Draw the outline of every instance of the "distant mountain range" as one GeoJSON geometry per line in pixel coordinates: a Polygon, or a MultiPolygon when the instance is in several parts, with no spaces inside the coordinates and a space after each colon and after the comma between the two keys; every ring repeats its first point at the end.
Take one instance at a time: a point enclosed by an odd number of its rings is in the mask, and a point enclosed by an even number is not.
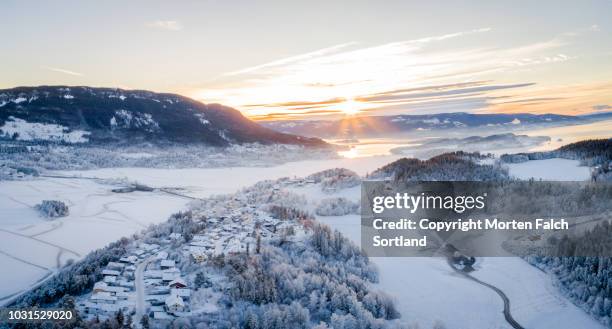
{"type": "Polygon", "coordinates": [[[0,90],[0,138],[13,140],[54,142],[74,144],[95,143],[132,143],[147,142],[155,144],[173,143],[190,144],[202,143],[207,145],[220,146],[245,143],[279,144],[294,144],[312,146],[324,146],[325,142],[317,138],[307,138],[279,132],[262,126],[246,118],[237,110],[217,104],[205,104],[180,95],[139,90],[128,90],[105,88],[53,86],[41,86],[39,87],[22,87],[0,90]]]}
{"type": "Polygon", "coordinates": [[[512,128],[524,125],[556,125],[582,123],[612,118],[612,112],[599,113],[583,116],[574,116],[550,114],[537,115],[533,114],[476,114],[457,112],[425,115],[402,115],[349,117],[333,121],[325,120],[275,121],[262,122],[262,125],[281,132],[325,138],[344,138],[376,136],[441,129],[455,129],[481,127],[491,127],[512,128]]]}

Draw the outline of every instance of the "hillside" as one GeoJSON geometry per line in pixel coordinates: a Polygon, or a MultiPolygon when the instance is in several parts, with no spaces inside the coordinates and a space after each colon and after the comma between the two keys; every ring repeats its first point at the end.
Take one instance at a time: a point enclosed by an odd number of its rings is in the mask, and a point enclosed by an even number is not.
{"type": "Polygon", "coordinates": [[[246,118],[237,110],[218,104],[204,104],[189,98],[174,94],[152,92],[141,90],[129,90],[106,88],[51,86],[39,87],[22,87],[0,90],[0,136],[5,139],[38,142],[55,142],[67,144],[100,144],[117,143],[122,144],[144,142],[159,144],[173,143],[204,144],[214,146],[225,146],[233,144],[252,143],[271,144],[275,143],[314,146],[327,145],[319,139],[298,136],[277,132],[259,125],[246,118]]]}

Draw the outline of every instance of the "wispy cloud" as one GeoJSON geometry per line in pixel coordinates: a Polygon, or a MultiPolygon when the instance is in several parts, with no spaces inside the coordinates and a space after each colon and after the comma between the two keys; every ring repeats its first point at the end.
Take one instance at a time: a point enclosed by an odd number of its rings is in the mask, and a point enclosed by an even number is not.
{"type": "Polygon", "coordinates": [[[302,54],[281,59],[267,63],[238,70],[222,74],[225,76],[231,76],[249,73],[262,69],[277,66],[286,65],[291,63],[300,61],[305,60],[337,51],[343,48],[356,44],[356,42],[350,42],[333,46],[302,54]]]}
{"type": "Polygon", "coordinates": [[[417,39],[406,41],[403,42],[412,43],[426,43],[436,41],[440,41],[453,38],[465,36],[477,33],[488,32],[492,30],[492,28],[486,27],[485,28],[481,28],[468,31],[464,31],[436,36],[428,37],[417,39]]]}
{"type": "Polygon", "coordinates": [[[457,85],[453,86],[455,88],[446,88],[446,90],[437,90],[434,88],[427,88],[431,91],[413,93],[415,92],[406,92],[379,94],[372,96],[362,96],[358,97],[358,101],[372,102],[387,101],[391,100],[398,101],[416,99],[461,95],[480,94],[488,91],[509,89],[525,87],[534,85],[534,83],[524,83],[520,84],[500,85],[488,85],[463,88],[456,88],[457,85]]]}
{"type": "Polygon", "coordinates": [[[183,27],[181,23],[175,20],[155,20],[157,21],[150,22],[146,24],[147,27],[165,30],[172,31],[178,31],[183,29],[183,27]]]}
{"type": "Polygon", "coordinates": [[[43,69],[51,71],[65,74],[75,76],[83,76],[83,74],[78,72],[61,68],[45,66],[42,66],[43,69]]]}

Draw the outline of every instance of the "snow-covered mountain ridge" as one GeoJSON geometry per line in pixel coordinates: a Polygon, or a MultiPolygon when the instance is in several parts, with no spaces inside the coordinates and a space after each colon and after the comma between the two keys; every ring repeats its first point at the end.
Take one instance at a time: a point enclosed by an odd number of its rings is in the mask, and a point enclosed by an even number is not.
{"type": "Polygon", "coordinates": [[[22,87],[0,90],[0,137],[13,140],[58,142],[71,144],[78,143],[132,143],[136,142],[167,143],[198,143],[216,146],[225,146],[233,144],[252,143],[271,144],[275,143],[314,146],[324,146],[324,142],[315,138],[308,138],[277,132],[262,126],[246,118],[237,110],[218,104],[205,104],[180,95],[139,90],[128,90],[107,88],[50,86],[22,87]]]}

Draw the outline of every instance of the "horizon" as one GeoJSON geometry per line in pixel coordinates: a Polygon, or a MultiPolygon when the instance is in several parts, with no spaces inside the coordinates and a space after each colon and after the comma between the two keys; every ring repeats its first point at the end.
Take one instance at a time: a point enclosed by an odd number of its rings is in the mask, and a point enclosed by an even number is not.
{"type": "Polygon", "coordinates": [[[206,103],[218,103],[235,108],[253,120],[339,119],[344,117],[461,112],[474,113],[518,113],[574,115],[609,112],[612,108],[612,24],[605,13],[612,11],[611,1],[515,3],[510,7],[494,3],[480,2],[467,5],[408,2],[388,2],[383,5],[364,2],[305,4],[275,2],[247,3],[188,2],[177,4],[143,2],[92,4],[69,1],[58,4],[9,2],[5,6],[6,17],[0,35],[11,48],[0,53],[5,68],[0,87],[55,85],[103,87],[175,93],[206,103]],[[559,13],[555,16],[542,14],[552,9],[559,13]],[[27,16],[17,14],[25,11],[32,14],[27,16]]]}

